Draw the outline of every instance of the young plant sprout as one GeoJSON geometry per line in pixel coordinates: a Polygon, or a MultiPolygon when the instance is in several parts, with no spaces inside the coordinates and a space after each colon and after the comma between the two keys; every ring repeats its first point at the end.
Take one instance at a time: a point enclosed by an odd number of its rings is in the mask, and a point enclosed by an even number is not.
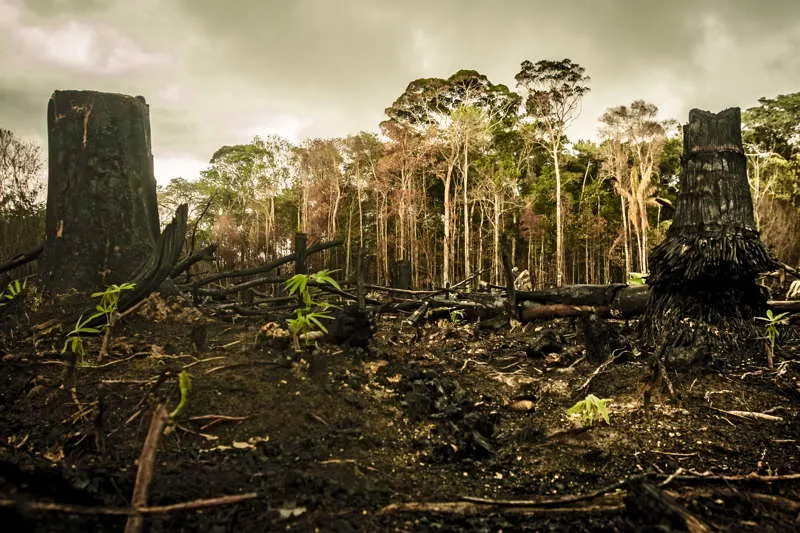
{"type": "Polygon", "coordinates": [[[609,398],[605,399],[601,399],[592,394],[588,394],[585,399],[578,402],[567,410],[567,414],[581,427],[589,427],[602,420],[608,425],[610,425],[609,414],[608,409],[606,404],[613,400],[609,398]]]}
{"type": "Polygon", "coordinates": [[[772,310],[766,310],[766,317],[756,317],[756,319],[764,322],[765,335],[763,338],[768,341],[766,346],[767,350],[767,359],[769,368],[773,368],[774,358],[774,347],[779,334],[778,325],[786,325],[788,313],[785,312],[775,315],[772,310]]]}
{"type": "Polygon", "coordinates": [[[100,298],[100,302],[95,306],[96,312],[84,319],[82,314],[72,331],[68,332],[61,354],[71,351],[80,361],[85,354],[85,349],[82,336],[89,334],[105,333],[99,356],[101,360],[107,353],[111,330],[118,317],[117,311],[120,293],[126,290],[132,290],[136,285],[132,283],[125,283],[120,285],[112,285],[104,291],[91,294],[93,298],[100,298]],[[99,317],[105,317],[105,323],[97,327],[90,327],[89,324],[99,317]]]}
{"type": "Polygon", "coordinates": [[[293,338],[294,349],[300,351],[300,338],[308,342],[308,334],[314,331],[320,331],[327,334],[327,328],[322,324],[321,319],[331,320],[333,317],[325,312],[332,308],[337,308],[332,304],[314,300],[310,290],[309,282],[329,285],[337,290],[341,290],[340,286],[331,276],[332,271],[322,270],[311,274],[296,274],[285,282],[285,286],[291,296],[299,293],[304,306],[295,310],[295,318],[286,320],[293,338]]]}
{"type": "Polygon", "coordinates": [[[4,307],[19,296],[26,287],[26,281],[14,280],[7,285],[7,287],[2,291],[0,291],[0,308],[4,307]]]}

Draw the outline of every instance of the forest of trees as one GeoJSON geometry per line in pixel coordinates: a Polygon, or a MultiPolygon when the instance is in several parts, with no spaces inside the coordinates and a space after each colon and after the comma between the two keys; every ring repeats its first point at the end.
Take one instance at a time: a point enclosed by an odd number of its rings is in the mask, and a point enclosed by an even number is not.
{"type": "MultiPolygon", "coordinates": [[[[346,244],[339,258],[344,277],[352,276],[358,246],[370,251],[370,277],[378,283],[390,282],[393,262],[403,260],[411,262],[414,287],[441,286],[480,272],[483,281],[501,283],[501,242],[508,238],[516,267],[529,270],[535,286],[626,281],[630,272],[646,273],[648,251],[663,238],[670,219],[680,166],[681,142],[678,121],[660,117],[656,105],[640,100],[611,107],[601,116],[597,142],[570,139],[565,135],[592,83],[582,67],[567,59],[559,61],[522,62],[513,90],[469,69],[445,78],[414,79],[388,108],[378,133],[362,132],[338,139],[306,139],[297,146],[278,136],[256,137],[248,144],[219,147],[198,180],[175,178],[158,190],[163,222],[178,203],[189,203],[193,249],[214,241],[218,246],[218,269],[231,269],[266,261],[291,251],[295,231],[307,232],[311,240],[342,238],[346,244]]],[[[800,262],[800,99],[800,93],[765,98],[744,113],[744,132],[752,194],[763,239],[778,257],[791,264],[800,262]]],[[[38,159],[38,149],[3,129],[0,133],[0,230],[41,210],[34,201],[36,166],[24,157],[38,159]]],[[[1,253],[5,258],[26,246],[4,237],[1,253]]]]}

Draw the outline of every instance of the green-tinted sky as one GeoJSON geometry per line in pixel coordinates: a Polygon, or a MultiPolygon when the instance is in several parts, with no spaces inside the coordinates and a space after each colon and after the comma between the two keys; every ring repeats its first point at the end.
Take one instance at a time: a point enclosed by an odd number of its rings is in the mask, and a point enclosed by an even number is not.
{"type": "Polygon", "coordinates": [[[279,133],[293,140],[309,136],[335,136],[376,129],[385,109],[415,77],[448,76],[460,68],[474,68],[511,87],[522,60],[570,58],[586,67],[592,89],[571,132],[572,138],[593,136],[598,118],[606,108],[643,98],[661,107],[663,117],[685,121],[692,106],[715,110],[731,106],[752,107],[758,97],[800,91],[800,0],[186,0],[0,0],[0,126],[45,143],[45,104],[55,89],[88,89],[144,95],[150,104],[157,178],[162,182],[180,174],[192,178],[220,145],[247,141],[255,134],[279,133]]]}

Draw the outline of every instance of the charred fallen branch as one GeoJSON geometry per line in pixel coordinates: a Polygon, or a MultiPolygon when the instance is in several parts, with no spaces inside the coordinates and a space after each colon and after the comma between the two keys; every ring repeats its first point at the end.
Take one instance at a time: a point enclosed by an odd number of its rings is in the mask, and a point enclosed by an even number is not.
{"type": "Polygon", "coordinates": [[[0,273],[6,272],[33,261],[37,259],[42,253],[44,249],[44,243],[40,243],[39,245],[25,252],[19,254],[13,257],[7,262],[1,265],[0,266],[0,273]]]}
{"type": "Polygon", "coordinates": [[[184,272],[188,271],[190,267],[199,262],[204,261],[210,261],[214,259],[216,252],[217,244],[213,243],[188,256],[177,263],[171,272],[170,275],[173,279],[184,272]]]}
{"type": "MultiPolygon", "coordinates": [[[[192,285],[195,289],[223,279],[250,276],[261,274],[271,271],[282,265],[292,262],[296,260],[296,254],[293,253],[261,266],[245,269],[218,273],[196,281],[192,285]]],[[[306,249],[306,255],[310,255],[331,248],[342,245],[343,240],[336,240],[327,242],[318,243],[306,249]]],[[[258,284],[248,285],[250,287],[259,285],[258,284]]]]}

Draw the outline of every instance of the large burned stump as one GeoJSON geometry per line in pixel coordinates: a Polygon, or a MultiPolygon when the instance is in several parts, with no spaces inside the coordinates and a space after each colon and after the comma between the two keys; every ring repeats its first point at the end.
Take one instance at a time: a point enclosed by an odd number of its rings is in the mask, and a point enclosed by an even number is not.
{"type": "Polygon", "coordinates": [[[40,262],[40,274],[46,289],[60,294],[74,288],[81,292],[95,290],[104,284],[130,281],[137,273],[143,263],[155,250],[159,236],[159,224],[150,134],[149,111],[144,98],[90,91],[55,91],[48,104],[49,169],[46,220],[46,243],[40,262]]]}
{"type": "Polygon", "coordinates": [[[746,340],[754,337],[754,316],[763,315],[766,309],[766,296],[757,283],[758,274],[776,266],[760,240],[754,220],[745,157],[741,142],[740,109],[733,108],[715,114],[695,109],[690,112],[688,125],[684,125],[684,151],[679,193],[674,218],[665,240],[651,252],[649,282],[651,294],[643,322],[643,339],[662,354],[662,361],[675,364],[682,354],[690,361],[716,354],[730,354],[746,340]]]}

